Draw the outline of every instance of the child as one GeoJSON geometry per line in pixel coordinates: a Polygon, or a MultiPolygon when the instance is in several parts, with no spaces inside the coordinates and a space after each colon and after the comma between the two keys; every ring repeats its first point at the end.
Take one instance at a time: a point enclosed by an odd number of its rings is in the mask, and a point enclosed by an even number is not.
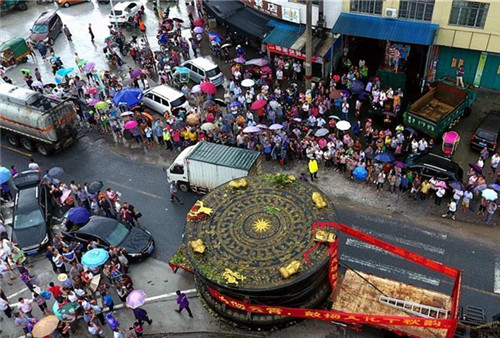
{"type": "Polygon", "coordinates": [[[136,321],[135,323],[134,321],[133,327],[130,327],[129,330],[134,330],[136,337],[140,338],[141,337],[143,336],[143,330],[142,323],[140,321],[136,321]]]}

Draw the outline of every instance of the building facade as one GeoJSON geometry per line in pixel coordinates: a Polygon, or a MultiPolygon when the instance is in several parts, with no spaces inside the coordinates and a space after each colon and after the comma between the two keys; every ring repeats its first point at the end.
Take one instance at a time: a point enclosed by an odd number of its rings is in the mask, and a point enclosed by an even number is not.
{"type": "Polygon", "coordinates": [[[464,80],[468,83],[480,87],[500,90],[500,1],[494,0],[344,0],[342,4],[342,12],[363,15],[368,15],[391,19],[396,21],[415,21],[435,24],[439,26],[432,45],[428,49],[424,74],[428,81],[447,76],[455,78],[457,68],[462,64],[465,70],[464,80]]]}

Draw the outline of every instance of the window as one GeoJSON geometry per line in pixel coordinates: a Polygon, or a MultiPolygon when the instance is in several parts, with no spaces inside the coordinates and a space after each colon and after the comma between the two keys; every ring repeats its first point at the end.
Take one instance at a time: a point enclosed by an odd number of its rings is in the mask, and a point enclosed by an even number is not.
{"type": "Polygon", "coordinates": [[[455,25],[471,27],[482,28],[484,27],[489,8],[489,4],[487,3],[476,2],[460,0],[453,0],[452,7],[449,20],[449,25],[455,25]]]}
{"type": "Polygon", "coordinates": [[[417,20],[431,21],[434,7],[435,0],[401,0],[399,10],[399,17],[401,18],[417,20]]]}
{"type": "Polygon", "coordinates": [[[382,14],[383,0],[351,0],[351,10],[352,12],[356,12],[372,14],[378,14],[378,15],[382,14]]]}

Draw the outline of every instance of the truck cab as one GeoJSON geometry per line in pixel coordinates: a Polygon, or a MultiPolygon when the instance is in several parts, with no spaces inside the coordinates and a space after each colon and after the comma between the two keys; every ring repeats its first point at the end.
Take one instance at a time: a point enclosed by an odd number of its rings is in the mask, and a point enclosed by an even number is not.
{"type": "Polygon", "coordinates": [[[165,170],[168,182],[176,181],[178,186],[181,191],[185,192],[189,191],[190,187],[186,163],[186,159],[193,150],[194,150],[195,146],[189,146],[182,151],[177,157],[171,165],[165,170]]]}

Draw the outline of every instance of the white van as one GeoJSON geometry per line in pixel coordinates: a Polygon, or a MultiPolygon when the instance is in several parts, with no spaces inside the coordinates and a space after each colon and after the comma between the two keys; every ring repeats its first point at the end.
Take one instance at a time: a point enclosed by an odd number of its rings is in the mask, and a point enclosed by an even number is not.
{"type": "Polygon", "coordinates": [[[188,110],[189,106],[189,103],[183,93],[176,89],[164,84],[150,89],[145,92],[142,101],[143,105],[148,107],[161,114],[163,114],[167,111],[175,114],[178,109],[181,108],[188,110]]]}
{"type": "Polygon", "coordinates": [[[199,57],[197,58],[188,60],[183,63],[182,62],[182,66],[188,68],[190,71],[190,79],[197,83],[203,82],[207,78],[213,83],[217,86],[221,85],[224,81],[224,77],[218,65],[203,57],[199,57]]]}

